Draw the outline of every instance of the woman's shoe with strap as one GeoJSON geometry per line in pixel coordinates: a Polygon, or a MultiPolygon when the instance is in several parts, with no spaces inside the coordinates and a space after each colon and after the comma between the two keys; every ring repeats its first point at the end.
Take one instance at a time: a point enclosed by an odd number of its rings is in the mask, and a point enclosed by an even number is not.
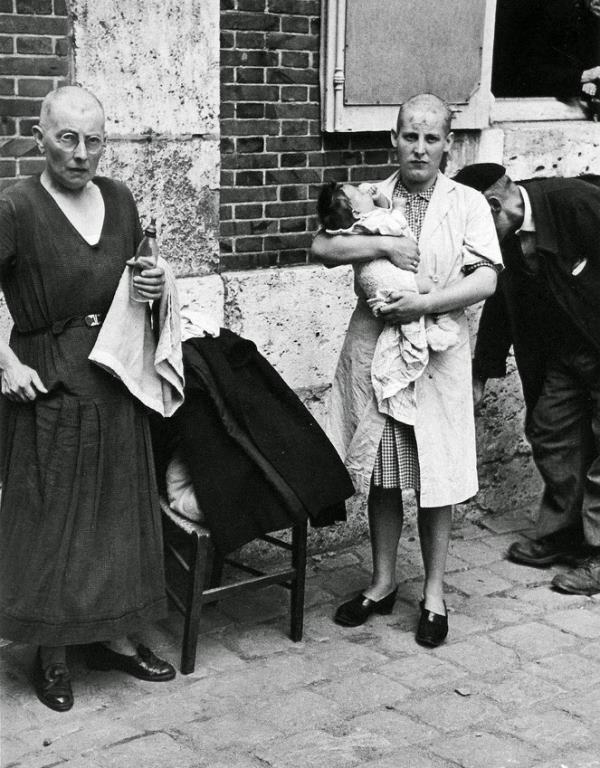
{"type": "Polygon", "coordinates": [[[392,613],[397,591],[397,586],[393,591],[380,600],[376,601],[367,597],[362,593],[341,605],[337,610],[334,617],[335,623],[348,627],[355,627],[364,624],[372,614],[379,614],[386,615],[392,613]]]}
{"type": "Polygon", "coordinates": [[[421,645],[428,647],[436,647],[445,641],[448,633],[448,626],[447,609],[444,602],[445,615],[438,614],[425,608],[425,603],[422,599],[419,604],[420,608],[420,617],[416,633],[416,642],[421,645]]]}

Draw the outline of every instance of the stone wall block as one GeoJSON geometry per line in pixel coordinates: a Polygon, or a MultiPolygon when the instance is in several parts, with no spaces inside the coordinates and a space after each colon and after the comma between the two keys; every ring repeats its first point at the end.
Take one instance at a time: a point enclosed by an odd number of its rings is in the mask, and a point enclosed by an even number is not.
{"type": "Polygon", "coordinates": [[[70,3],[73,16],[76,80],[91,89],[107,107],[107,126],[109,133],[126,134],[217,134],[219,114],[219,0],[185,0],[141,3],[136,0],[74,0],[70,3]]]}
{"type": "Polygon", "coordinates": [[[532,177],[565,176],[575,176],[585,173],[593,173],[600,174],[600,123],[588,121],[566,121],[554,123],[524,123],[504,125],[505,134],[504,163],[510,175],[515,179],[523,179],[532,177]]]}
{"type": "Polygon", "coordinates": [[[218,190],[213,188],[213,178],[218,168],[218,148],[215,141],[199,139],[185,141],[110,141],[98,172],[123,181],[131,190],[138,205],[142,222],[147,223],[150,215],[156,215],[161,252],[169,262],[178,276],[203,275],[216,272],[218,265],[218,190]]]}
{"type": "Polygon", "coordinates": [[[520,381],[512,360],[506,378],[488,380],[483,403],[477,418],[479,450],[480,461],[505,461],[517,454],[529,454],[529,448],[523,436],[524,432],[525,409],[520,381]]]}
{"type": "Polygon", "coordinates": [[[497,512],[514,510],[529,505],[535,507],[541,488],[541,480],[531,457],[531,450],[524,436],[525,409],[519,377],[511,360],[508,375],[502,379],[492,379],[488,381],[483,405],[476,420],[478,465],[480,492],[469,507],[497,512]]]}
{"type": "Polygon", "coordinates": [[[478,162],[479,144],[479,132],[457,131],[455,134],[455,139],[447,158],[445,171],[449,176],[453,176],[459,169],[468,164],[478,162]]]}
{"type": "Polygon", "coordinates": [[[237,333],[252,340],[293,389],[324,386],[331,383],[342,342],[355,299],[352,287],[352,271],[347,268],[328,270],[319,265],[293,268],[224,273],[225,297],[225,321],[227,326],[237,333]]]}
{"type": "Polygon", "coordinates": [[[543,487],[543,483],[530,457],[523,455],[517,455],[511,461],[479,465],[479,491],[476,497],[465,506],[465,514],[461,517],[478,518],[481,511],[490,512],[495,515],[512,514],[517,510],[527,508],[536,512],[543,487]]]}
{"type": "Polygon", "coordinates": [[[211,321],[217,322],[220,328],[224,326],[224,287],[221,277],[217,275],[211,275],[199,278],[195,277],[181,278],[177,281],[177,285],[181,309],[199,313],[211,321]]]}

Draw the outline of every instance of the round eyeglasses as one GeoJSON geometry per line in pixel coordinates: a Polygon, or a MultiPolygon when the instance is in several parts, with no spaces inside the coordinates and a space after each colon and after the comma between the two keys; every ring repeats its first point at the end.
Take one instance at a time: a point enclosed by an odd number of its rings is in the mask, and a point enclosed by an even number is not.
{"type": "MultiPolygon", "coordinates": [[[[71,132],[67,132],[59,136],[57,140],[62,148],[68,151],[75,151],[79,145],[80,141],[79,135],[71,132]]],[[[86,136],[84,139],[84,143],[88,154],[93,155],[98,154],[102,149],[104,145],[104,140],[98,136],[86,136]]]]}

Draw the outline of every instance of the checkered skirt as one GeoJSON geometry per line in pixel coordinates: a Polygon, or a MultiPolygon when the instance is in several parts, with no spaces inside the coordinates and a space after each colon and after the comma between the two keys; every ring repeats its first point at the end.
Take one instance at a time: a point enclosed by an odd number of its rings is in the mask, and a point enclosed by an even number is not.
{"type": "MultiPolygon", "coordinates": [[[[373,469],[372,480],[373,485],[389,489],[396,488],[404,490],[409,489],[420,490],[420,473],[416,441],[413,428],[388,417],[384,429],[373,469]]],[[[405,214],[410,228],[418,239],[435,184],[426,191],[410,194],[398,178],[392,197],[401,197],[406,201],[405,214]]]]}
{"type": "Polygon", "coordinates": [[[373,485],[388,489],[395,488],[405,490],[409,489],[420,490],[420,474],[417,447],[414,431],[412,427],[388,417],[384,429],[373,469],[372,480],[373,485]]]}

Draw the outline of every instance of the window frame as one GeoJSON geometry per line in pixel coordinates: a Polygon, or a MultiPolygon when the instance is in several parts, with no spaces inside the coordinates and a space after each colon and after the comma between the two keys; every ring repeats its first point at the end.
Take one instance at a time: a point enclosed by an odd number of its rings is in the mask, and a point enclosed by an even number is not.
{"type": "Polygon", "coordinates": [[[525,122],[579,120],[587,120],[583,107],[575,103],[566,103],[552,97],[511,97],[495,99],[491,110],[491,123],[512,122],[525,122]]]}
{"type": "MultiPolygon", "coordinates": [[[[321,66],[320,71],[322,114],[322,129],[326,132],[366,132],[386,130],[395,124],[398,105],[348,105],[344,103],[346,12],[349,0],[322,0],[321,66]]],[[[486,4],[482,46],[480,83],[466,103],[451,105],[454,113],[453,129],[485,129],[496,123],[507,122],[581,120],[586,119],[583,108],[576,103],[568,104],[551,97],[525,98],[503,98],[495,99],[491,91],[492,66],[497,0],[483,0],[486,4]]]]}

